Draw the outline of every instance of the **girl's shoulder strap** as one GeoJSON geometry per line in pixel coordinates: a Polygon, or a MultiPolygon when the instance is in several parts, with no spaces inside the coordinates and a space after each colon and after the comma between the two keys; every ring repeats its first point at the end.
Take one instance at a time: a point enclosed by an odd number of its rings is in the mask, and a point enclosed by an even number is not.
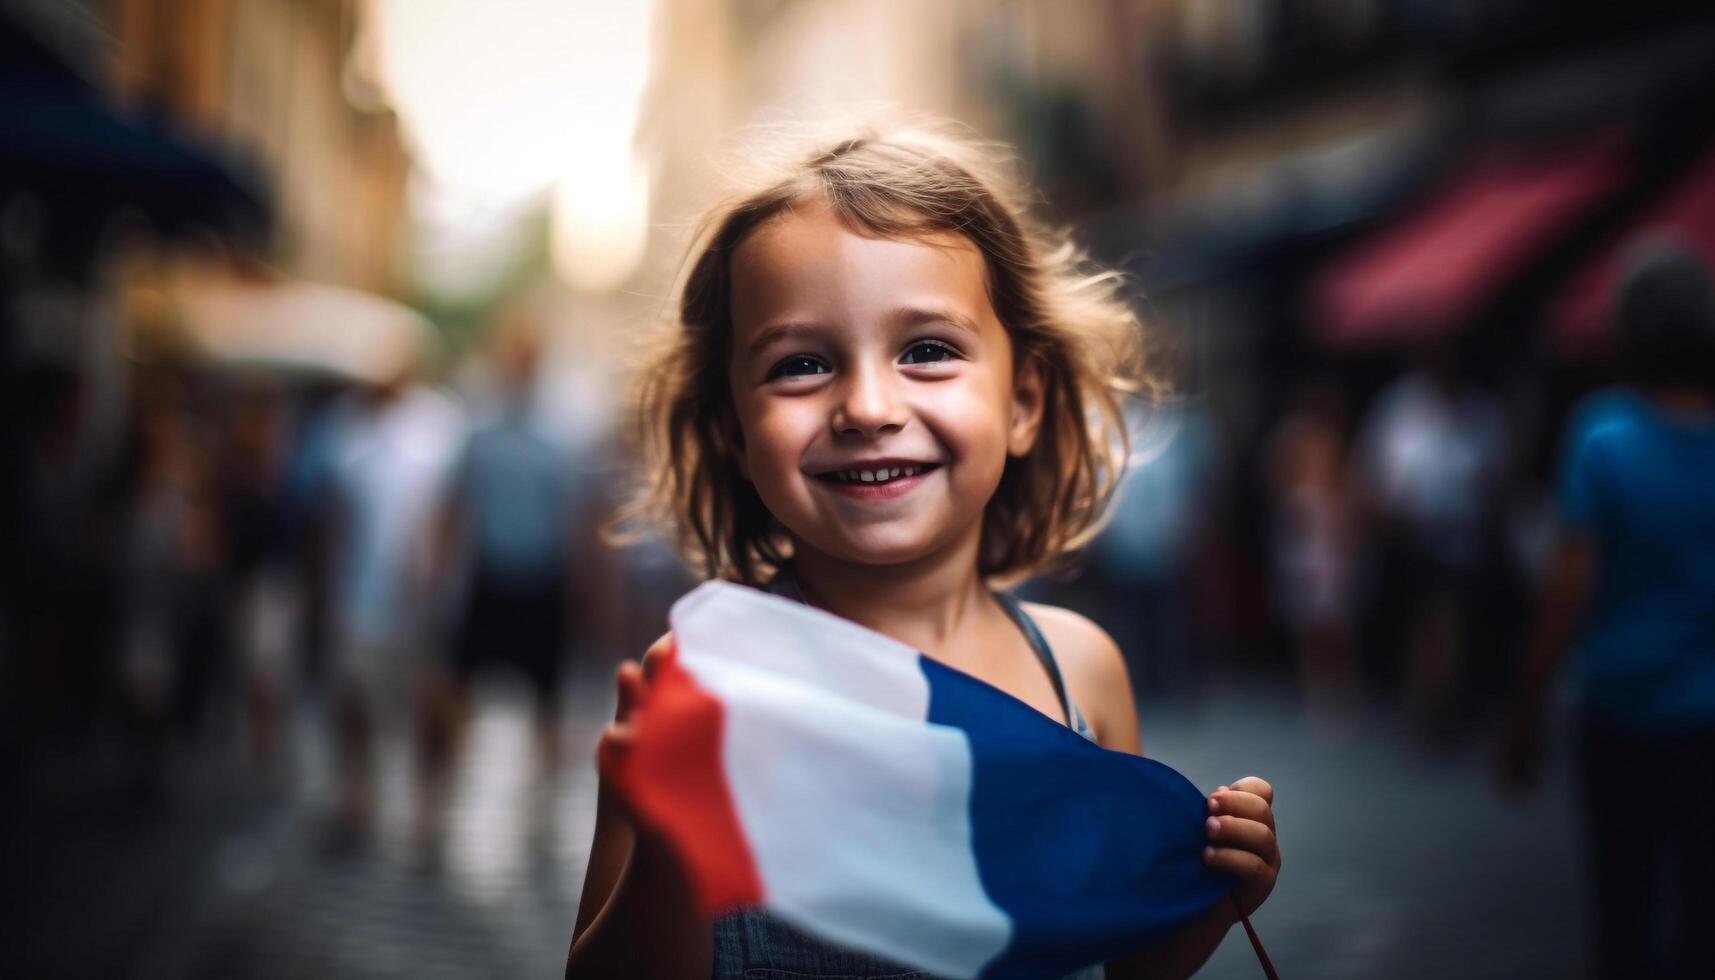
{"type": "Polygon", "coordinates": [[[1062,674],[1052,650],[1041,630],[1016,598],[1008,593],[996,591],[994,594],[1002,607],[1026,637],[1028,643],[1043,665],[1049,676],[1064,713],[1067,725],[1082,734],[1089,736],[1089,727],[1067,693],[1062,674]]]}

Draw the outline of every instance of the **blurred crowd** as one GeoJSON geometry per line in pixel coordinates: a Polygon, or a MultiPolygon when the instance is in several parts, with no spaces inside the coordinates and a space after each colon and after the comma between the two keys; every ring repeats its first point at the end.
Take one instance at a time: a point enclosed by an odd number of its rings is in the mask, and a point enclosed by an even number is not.
{"type": "Polygon", "coordinates": [[[611,467],[549,420],[537,397],[543,338],[537,328],[521,319],[497,331],[492,347],[451,385],[432,385],[424,377],[431,350],[405,344],[375,381],[337,383],[185,360],[153,363],[130,378],[123,436],[110,448],[91,436],[85,379],[64,365],[36,365],[22,375],[30,415],[18,427],[18,481],[8,498],[5,620],[9,733],[18,747],[65,741],[117,749],[141,803],[167,791],[174,760],[227,755],[236,743],[262,779],[290,788],[293,720],[309,698],[329,720],[339,776],[337,835],[361,835],[373,819],[377,731],[413,733],[424,799],[423,834],[434,834],[434,803],[459,741],[473,677],[490,666],[508,667],[534,694],[542,777],[558,772],[558,705],[567,657],[610,648],[626,605],[611,571],[620,566],[599,530],[612,502],[611,467]]]}
{"type": "Polygon", "coordinates": [[[1315,723],[1333,734],[1371,709],[1402,708],[1428,745],[1448,746],[1481,730],[1512,684],[1542,560],[1545,487],[1518,462],[1532,453],[1517,442],[1500,394],[1473,378],[1470,352],[1453,339],[1424,345],[1361,405],[1329,368],[1293,389],[1274,422],[1252,448],[1238,445],[1210,400],[1193,392],[1135,408],[1133,466],[1116,497],[1112,522],[1093,546],[1078,586],[1102,597],[1093,604],[1050,582],[1035,586],[1099,617],[1127,652],[1140,698],[1169,703],[1195,699],[1216,672],[1258,674],[1295,685],[1315,723]]]}

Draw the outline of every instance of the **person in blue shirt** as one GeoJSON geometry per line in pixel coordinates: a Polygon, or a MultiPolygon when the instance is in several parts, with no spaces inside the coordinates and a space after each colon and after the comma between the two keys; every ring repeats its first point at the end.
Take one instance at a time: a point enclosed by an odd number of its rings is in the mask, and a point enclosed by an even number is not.
{"type": "Polygon", "coordinates": [[[574,447],[556,431],[539,401],[544,335],[532,320],[518,319],[503,326],[494,343],[495,405],[470,429],[450,474],[439,530],[437,572],[455,613],[449,623],[450,661],[433,673],[422,691],[417,845],[420,859],[438,861],[456,759],[474,708],[474,676],[494,667],[510,668],[527,682],[533,696],[533,737],[538,772],[524,814],[532,846],[547,845],[561,764],[561,696],[567,651],[574,638],[570,604],[585,530],[574,447]]]}
{"type": "Polygon", "coordinates": [[[1699,931],[1715,918],[1715,839],[1696,816],[1715,810],[1715,627],[1715,293],[1705,261],[1685,249],[1657,243],[1638,256],[1623,279],[1616,309],[1617,335],[1631,384],[1594,393],[1576,407],[1569,422],[1555,501],[1562,537],[1547,580],[1541,616],[1525,670],[1520,705],[1504,744],[1503,776],[1514,785],[1528,785],[1540,752],[1543,696],[1565,652],[1575,651],[1577,760],[1595,890],[1597,977],[1689,977],[1700,959],[1695,948],[1699,931]]]}

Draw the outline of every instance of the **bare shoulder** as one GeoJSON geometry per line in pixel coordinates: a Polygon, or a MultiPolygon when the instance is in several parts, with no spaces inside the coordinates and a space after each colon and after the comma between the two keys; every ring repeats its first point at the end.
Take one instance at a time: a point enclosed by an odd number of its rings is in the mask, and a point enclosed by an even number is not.
{"type": "Polygon", "coordinates": [[[1107,747],[1136,752],[1137,730],[1136,711],[1128,672],[1122,652],[1105,630],[1085,616],[1067,609],[1035,603],[1025,603],[1024,607],[1043,633],[1054,653],[1071,696],[1095,729],[1100,743],[1107,747]]]}
{"type": "Polygon", "coordinates": [[[1112,671],[1124,671],[1123,659],[1115,642],[1100,626],[1082,614],[1060,607],[1028,602],[1022,605],[1042,631],[1054,651],[1064,673],[1069,676],[1076,673],[1108,674],[1111,680],[1112,671]]]}

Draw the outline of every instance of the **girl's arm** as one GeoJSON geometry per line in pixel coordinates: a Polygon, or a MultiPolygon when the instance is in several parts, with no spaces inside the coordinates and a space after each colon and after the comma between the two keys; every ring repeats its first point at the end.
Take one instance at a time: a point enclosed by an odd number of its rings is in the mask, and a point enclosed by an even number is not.
{"type": "MultiPolygon", "coordinates": [[[[604,779],[599,790],[595,834],[566,969],[566,978],[651,978],[703,980],[712,973],[712,925],[697,913],[679,865],[663,842],[647,833],[639,833],[604,779]]],[[[629,719],[645,684],[645,670],[653,655],[665,646],[665,637],[645,655],[645,669],[629,662],[620,666],[619,705],[615,723],[603,733],[600,754],[626,751],[631,735],[629,719]]]]}
{"type": "Polygon", "coordinates": [[[1220,901],[1170,939],[1138,954],[1106,964],[1105,980],[1147,980],[1188,978],[1203,966],[1238,919],[1232,913],[1230,902],[1220,901]]]}

